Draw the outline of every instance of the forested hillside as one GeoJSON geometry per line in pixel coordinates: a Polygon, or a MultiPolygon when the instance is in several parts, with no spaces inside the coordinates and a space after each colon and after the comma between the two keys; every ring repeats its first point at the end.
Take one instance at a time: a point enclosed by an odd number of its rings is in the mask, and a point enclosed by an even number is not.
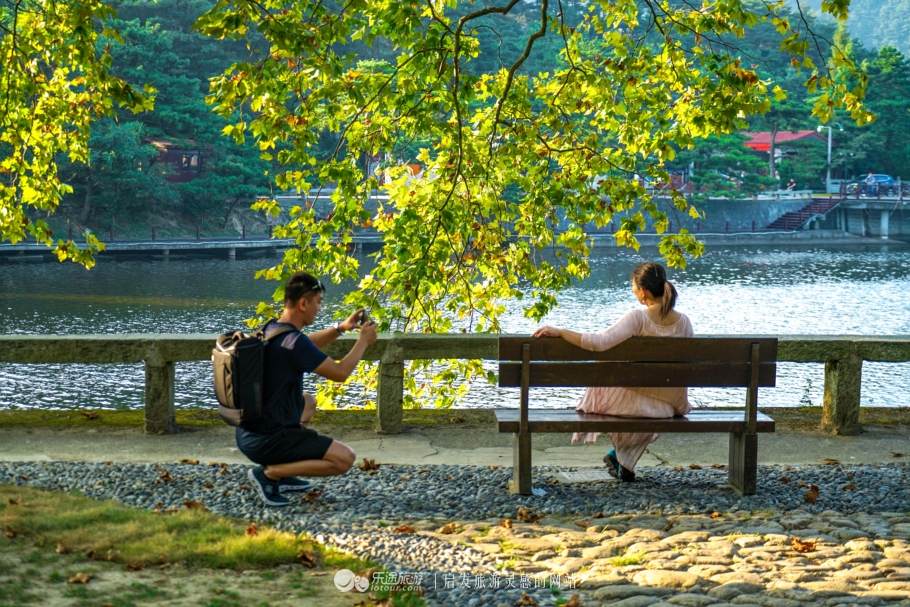
{"type": "MultiPolygon", "coordinates": [[[[886,46],[893,46],[907,56],[910,51],[910,0],[852,0],[850,6],[850,16],[848,22],[848,32],[866,47],[874,50],[886,46]]],[[[817,13],[820,11],[820,0],[811,0],[803,3],[803,7],[809,7],[817,13]]]]}

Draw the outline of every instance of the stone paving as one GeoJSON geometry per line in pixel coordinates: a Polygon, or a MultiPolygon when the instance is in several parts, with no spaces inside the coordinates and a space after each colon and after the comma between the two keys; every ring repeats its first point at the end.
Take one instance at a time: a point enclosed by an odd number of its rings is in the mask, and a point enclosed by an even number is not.
{"type": "Polygon", "coordinates": [[[563,594],[579,593],[581,606],[602,605],[621,607],[642,607],[756,605],[775,607],[862,605],[910,605],[910,516],[900,513],[860,514],[847,517],[831,510],[814,515],[798,510],[783,514],[771,512],[662,516],[654,514],[593,517],[576,521],[547,516],[533,523],[512,520],[457,523],[441,530],[439,523],[425,521],[412,523],[416,532],[499,557],[503,567],[541,581],[556,575],[573,577],[578,587],[563,594]]]}

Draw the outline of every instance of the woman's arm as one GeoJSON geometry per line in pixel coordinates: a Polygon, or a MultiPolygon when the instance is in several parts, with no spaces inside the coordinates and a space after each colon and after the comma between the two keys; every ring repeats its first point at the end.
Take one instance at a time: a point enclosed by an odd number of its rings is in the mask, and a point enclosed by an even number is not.
{"type": "Polygon", "coordinates": [[[633,336],[640,334],[642,321],[641,311],[633,311],[628,313],[615,324],[609,328],[599,333],[581,333],[570,330],[547,326],[540,327],[533,333],[531,337],[560,337],[572,344],[590,351],[605,351],[633,336]]]}

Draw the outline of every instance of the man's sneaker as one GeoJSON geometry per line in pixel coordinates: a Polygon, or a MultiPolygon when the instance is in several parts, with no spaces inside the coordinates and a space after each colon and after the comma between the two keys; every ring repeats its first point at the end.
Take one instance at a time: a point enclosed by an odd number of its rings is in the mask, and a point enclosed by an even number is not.
{"type": "Polygon", "coordinates": [[[278,480],[280,492],[286,492],[309,491],[312,487],[310,482],[306,480],[293,477],[286,477],[278,480]]]}
{"type": "Polygon", "coordinates": [[[273,506],[285,506],[291,503],[287,497],[282,496],[280,492],[279,482],[269,479],[264,473],[264,467],[261,465],[248,471],[248,475],[263,501],[268,505],[273,506]]]}

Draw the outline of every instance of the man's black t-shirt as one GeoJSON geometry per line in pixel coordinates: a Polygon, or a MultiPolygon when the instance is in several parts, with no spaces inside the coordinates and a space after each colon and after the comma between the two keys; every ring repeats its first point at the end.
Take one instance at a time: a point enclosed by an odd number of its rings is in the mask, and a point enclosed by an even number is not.
{"type": "MultiPolygon", "coordinates": [[[[304,373],[313,372],[328,356],[316,347],[308,337],[295,329],[269,342],[265,348],[263,375],[263,416],[258,425],[245,429],[238,427],[236,433],[238,444],[241,448],[258,448],[274,434],[288,428],[300,428],[300,421],[304,405],[302,393],[302,377],[304,373]]],[[[289,323],[272,322],[266,328],[264,333],[268,336],[280,327],[288,326],[289,323]]]]}

